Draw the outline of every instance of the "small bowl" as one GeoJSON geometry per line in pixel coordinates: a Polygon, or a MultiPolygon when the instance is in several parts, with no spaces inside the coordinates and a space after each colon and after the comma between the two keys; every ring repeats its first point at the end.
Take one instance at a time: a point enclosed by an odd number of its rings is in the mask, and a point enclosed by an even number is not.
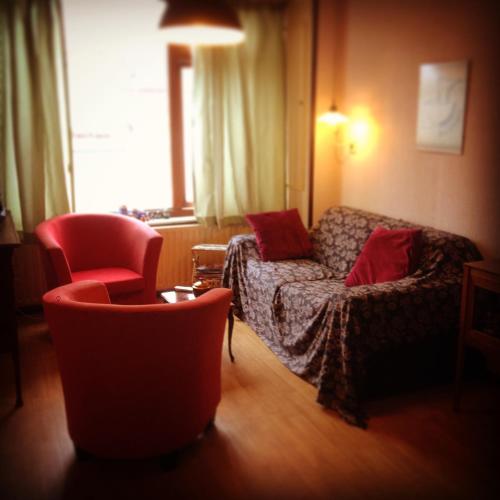
{"type": "Polygon", "coordinates": [[[208,283],[201,281],[197,281],[192,285],[193,293],[196,297],[200,296],[204,293],[212,289],[212,288],[209,283],[208,283]]]}

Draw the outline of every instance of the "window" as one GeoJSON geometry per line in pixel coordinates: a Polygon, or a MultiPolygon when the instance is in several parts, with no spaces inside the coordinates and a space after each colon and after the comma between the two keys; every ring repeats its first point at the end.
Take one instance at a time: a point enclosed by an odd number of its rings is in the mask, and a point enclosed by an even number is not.
{"type": "Polygon", "coordinates": [[[192,204],[193,200],[192,179],[192,126],[191,122],[192,112],[193,75],[190,49],[182,46],[170,46],[168,51],[169,69],[170,111],[171,134],[173,201],[172,211],[174,215],[184,215],[193,213],[192,204]]]}
{"type": "Polygon", "coordinates": [[[172,215],[192,215],[192,188],[190,164],[190,119],[184,119],[184,114],[191,112],[192,71],[189,51],[168,49],[157,27],[164,6],[162,2],[145,2],[134,0],[123,0],[117,4],[116,0],[63,0],[68,68],[70,104],[73,139],[76,210],[80,212],[118,211],[123,204],[129,209],[159,209],[172,208],[172,215]]]}

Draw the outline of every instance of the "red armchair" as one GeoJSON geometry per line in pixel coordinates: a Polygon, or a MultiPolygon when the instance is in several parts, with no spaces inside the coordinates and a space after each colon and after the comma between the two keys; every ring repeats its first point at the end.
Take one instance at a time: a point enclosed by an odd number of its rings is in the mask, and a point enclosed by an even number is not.
{"type": "Polygon", "coordinates": [[[113,303],[132,304],[156,303],[156,276],[159,256],[162,244],[162,237],[154,230],[142,222],[126,216],[107,214],[67,214],[45,221],[37,226],[35,233],[40,243],[42,259],[49,289],[70,283],[85,280],[97,280],[105,283],[113,303]]]}
{"type": "Polygon", "coordinates": [[[175,304],[158,304],[130,306],[110,304],[106,288],[101,282],[87,281],[60,287],[46,293],[43,298],[45,316],[52,334],[62,381],[69,434],[77,448],[96,456],[110,458],[143,458],[167,454],[184,446],[196,438],[213,419],[221,396],[221,358],[224,329],[231,298],[231,290],[215,288],[194,300],[175,304]]]}

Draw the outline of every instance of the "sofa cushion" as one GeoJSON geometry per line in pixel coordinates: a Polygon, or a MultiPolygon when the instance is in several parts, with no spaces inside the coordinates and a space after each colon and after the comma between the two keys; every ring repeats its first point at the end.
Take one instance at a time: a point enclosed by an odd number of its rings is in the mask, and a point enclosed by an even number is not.
{"type": "Polygon", "coordinates": [[[255,233],[258,247],[261,258],[265,261],[274,261],[290,259],[302,258],[310,256],[312,252],[312,244],[309,239],[308,233],[303,224],[296,208],[288,210],[271,212],[264,212],[256,214],[247,214],[246,219],[252,227],[255,233]]]}
{"type": "Polygon", "coordinates": [[[377,226],[371,234],[364,246],[345,282],[347,287],[394,281],[400,279],[414,272],[417,266],[421,248],[422,231],[418,229],[404,229],[390,230],[377,226]]]}
{"type": "Polygon", "coordinates": [[[259,259],[249,259],[247,263],[247,269],[249,278],[254,279],[264,286],[273,288],[273,293],[281,286],[287,283],[302,282],[327,279],[332,277],[333,273],[329,268],[309,259],[298,259],[275,262],[264,262],[259,259]]]}

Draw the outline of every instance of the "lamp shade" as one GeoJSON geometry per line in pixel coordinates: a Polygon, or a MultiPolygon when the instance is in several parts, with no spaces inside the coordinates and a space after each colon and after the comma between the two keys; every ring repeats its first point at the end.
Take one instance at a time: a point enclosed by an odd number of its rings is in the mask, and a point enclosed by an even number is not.
{"type": "Polygon", "coordinates": [[[244,38],[244,33],[235,10],[223,0],[169,0],[160,22],[160,27],[163,31],[166,41],[173,44],[190,45],[228,45],[240,43],[244,38]]]}
{"type": "Polygon", "coordinates": [[[325,113],[319,117],[319,121],[326,123],[333,126],[348,122],[348,118],[344,115],[340,113],[335,105],[332,105],[330,109],[325,113]]]}

